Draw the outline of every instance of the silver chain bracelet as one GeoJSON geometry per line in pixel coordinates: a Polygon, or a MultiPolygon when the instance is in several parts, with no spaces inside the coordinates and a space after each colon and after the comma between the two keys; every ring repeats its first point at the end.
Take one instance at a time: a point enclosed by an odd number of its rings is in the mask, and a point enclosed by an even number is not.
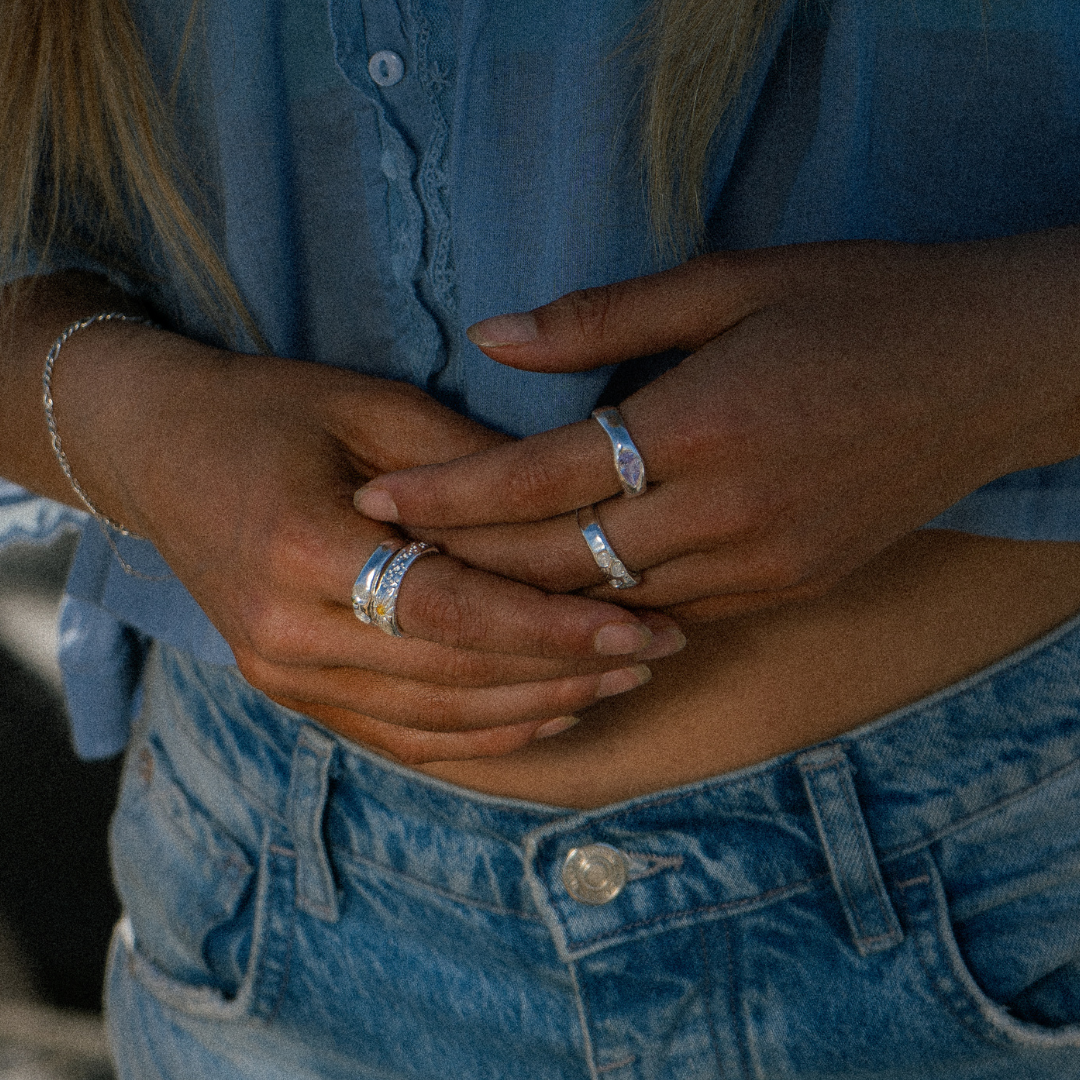
{"type": "Polygon", "coordinates": [[[75,477],[63,449],[54,413],[54,401],[52,391],[52,379],[54,367],[63,345],[76,333],[98,323],[125,322],[147,325],[155,329],[161,329],[149,319],[114,311],[95,315],[74,322],[64,329],[48,351],[42,378],[44,412],[53,450],[60,467],[72,488],[85,507],[102,528],[106,538],[125,572],[133,576],[155,580],[166,580],[145,575],[134,569],[122,557],[108,530],[112,530],[125,537],[142,538],[104,513],[93,503],[88,494],[75,477]]]}

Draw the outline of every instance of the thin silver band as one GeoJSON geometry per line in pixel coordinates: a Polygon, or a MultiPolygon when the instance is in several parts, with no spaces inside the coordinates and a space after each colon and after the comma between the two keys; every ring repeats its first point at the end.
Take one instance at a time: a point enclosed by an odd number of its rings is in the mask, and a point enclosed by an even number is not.
{"type": "Polygon", "coordinates": [[[146,318],[128,315],[118,311],[94,315],[74,322],[64,329],[48,351],[42,378],[44,412],[54,454],[65,476],[78,497],[93,517],[100,523],[124,536],[138,536],[124,526],[99,510],[76,479],[62,447],[54,413],[54,402],[51,385],[54,366],[63,346],[74,334],[95,324],[115,321],[142,324],[158,329],[156,325],[146,318]]]}
{"type": "Polygon", "coordinates": [[[595,410],[591,414],[607,435],[612,445],[615,467],[620,484],[627,497],[637,497],[646,491],[646,479],[645,466],[641,455],[625,427],[621,414],[617,408],[609,407],[595,410]]]}
{"type": "Polygon", "coordinates": [[[396,637],[403,636],[396,619],[396,608],[399,590],[406,573],[416,560],[425,555],[440,554],[437,547],[416,540],[404,546],[393,555],[379,577],[368,609],[372,623],[389,635],[396,637]]]}
{"type": "Polygon", "coordinates": [[[597,519],[594,506],[587,506],[577,510],[577,523],[595,561],[603,573],[607,576],[609,585],[617,589],[632,588],[640,583],[640,577],[629,571],[616,554],[606,537],[597,519]]]}
{"type": "Polygon", "coordinates": [[[387,541],[379,544],[373,553],[365,563],[355,581],[352,592],[352,605],[355,616],[363,623],[369,624],[373,621],[369,609],[380,577],[387,565],[402,545],[395,541],[387,541]]]}

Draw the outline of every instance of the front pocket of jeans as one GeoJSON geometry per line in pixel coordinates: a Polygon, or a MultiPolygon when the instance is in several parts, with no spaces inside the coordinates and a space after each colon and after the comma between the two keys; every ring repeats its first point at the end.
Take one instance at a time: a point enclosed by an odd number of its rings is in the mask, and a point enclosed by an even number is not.
{"type": "Polygon", "coordinates": [[[120,935],[129,952],[132,969],[156,995],[182,1007],[187,1001],[197,1013],[243,1011],[237,1003],[254,963],[254,928],[265,891],[247,852],[176,782],[166,754],[151,736],[134,749],[112,828],[113,865],[126,916],[120,935]]]}
{"type": "MultiPolygon", "coordinates": [[[[1022,1001],[1028,988],[1007,1002],[995,1001],[984,989],[969,966],[957,937],[938,868],[929,852],[923,851],[904,860],[905,868],[898,890],[906,933],[913,941],[933,992],[955,1016],[976,1034],[992,1043],[1048,1050],[1080,1046],[1080,1016],[1053,1025],[1036,1022],[1026,1016],[1034,1010],[1017,1008],[1017,1002],[1022,1001]]],[[[1059,972],[1049,972],[1047,977],[1066,972],[1064,968],[1059,972]]]]}

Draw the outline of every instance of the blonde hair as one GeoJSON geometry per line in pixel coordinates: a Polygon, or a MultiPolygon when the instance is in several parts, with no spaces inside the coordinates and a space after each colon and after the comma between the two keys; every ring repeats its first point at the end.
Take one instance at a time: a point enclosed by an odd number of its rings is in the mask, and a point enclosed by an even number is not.
{"type": "MultiPolygon", "coordinates": [[[[205,206],[193,210],[182,192],[195,190],[177,148],[170,110],[159,94],[125,0],[0,0],[0,259],[0,270],[8,280],[34,270],[34,253],[46,252],[57,241],[108,253],[131,269],[139,232],[148,227],[190,287],[199,306],[231,340],[240,326],[252,333],[255,327],[203,221],[205,206]]],[[[181,63],[195,22],[198,0],[193,5],[181,49],[181,63]]],[[[173,94],[179,84],[179,66],[173,82],[173,94]]]]}
{"type": "MultiPolygon", "coordinates": [[[[190,287],[201,308],[221,327],[245,329],[259,342],[258,333],[204,223],[206,206],[192,208],[184,193],[195,190],[177,146],[170,109],[158,91],[125,0],[0,0],[0,272],[9,279],[32,270],[32,253],[45,251],[53,241],[106,246],[114,258],[133,253],[140,230],[148,226],[190,287]],[[85,235],[91,221],[96,235],[85,235]]],[[[658,240],[682,256],[689,253],[700,238],[704,226],[701,194],[711,139],[730,111],[766,29],[783,0],[654,0],[642,42],[647,70],[643,94],[642,151],[652,226],[658,240]]],[[[172,93],[173,98],[200,1],[193,0],[172,93]]]]}
{"type": "Polygon", "coordinates": [[[680,257],[687,257],[699,245],[705,225],[702,195],[712,138],[735,106],[742,84],[770,25],[782,6],[784,0],[654,0],[643,40],[643,53],[647,67],[643,98],[641,140],[651,224],[658,243],[680,257]]]}

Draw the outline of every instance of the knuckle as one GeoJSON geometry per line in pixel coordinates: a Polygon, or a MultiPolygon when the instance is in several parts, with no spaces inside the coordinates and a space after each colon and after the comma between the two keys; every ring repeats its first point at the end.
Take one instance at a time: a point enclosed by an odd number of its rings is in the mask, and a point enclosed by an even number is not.
{"type": "Polygon", "coordinates": [[[399,601],[399,608],[405,605],[405,626],[415,624],[436,636],[442,643],[459,648],[468,646],[477,640],[482,634],[485,623],[483,608],[462,585],[445,589],[413,588],[399,601]]]}
{"type": "Polygon", "coordinates": [[[450,651],[442,661],[439,670],[439,677],[451,685],[474,688],[484,688],[498,685],[503,682],[502,672],[496,668],[490,655],[469,650],[455,650],[450,651]]]}
{"type": "Polygon", "coordinates": [[[422,725],[425,730],[440,731],[451,729],[460,724],[465,713],[462,707],[461,694],[452,688],[428,684],[418,691],[413,705],[422,719],[422,725]]]}
{"type": "Polygon", "coordinates": [[[580,340],[585,346],[594,346],[604,342],[613,304],[613,289],[609,286],[598,286],[575,291],[566,295],[562,300],[580,340]]]}
{"type": "Polygon", "coordinates": [[[564,466],[537,456],[520,455],[514,469],[499,480],[504,486],[504,498],[508,505],[517,508],[526,515],[535,511],[536,506],[549,503],[553,493],[558,492],[565,483],[564,466]]]}
{"type": "Polygon", "coordinates": [[[245,635],[250,648],[257,658],[267,665],[289,663],[301,657],[303,650],[291,622],[279,606],[255,601],[249,604],[242,621],[245,635]]]}
{"type": "Polygon", "coordinates": [[[717,425],[707,417],[689,409],[682,421],[666,433],[667,451],[673,460],[685,462],[707,460],[715,455],[719,442],[717,425]]]}
{"type": "Polygon", "coordinates": [[[734,485],[724,491],[718,517],[723,533],[729,536],[748,537],[762,536],[775,530],[776,523],[783,515],[776,502],[764,488],[751,489],[743,485],[734,485]]]}

